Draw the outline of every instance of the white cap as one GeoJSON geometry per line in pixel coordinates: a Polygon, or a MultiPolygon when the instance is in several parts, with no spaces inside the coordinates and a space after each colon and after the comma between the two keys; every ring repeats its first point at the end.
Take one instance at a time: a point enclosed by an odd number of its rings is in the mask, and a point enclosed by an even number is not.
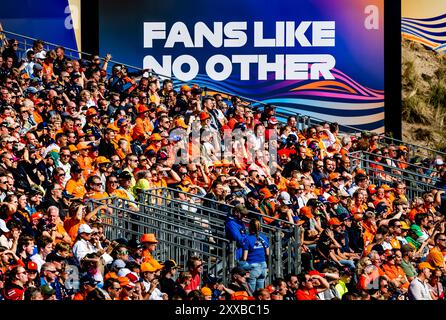
{"type": "Polygon", "coordinates": [[[0,219],[0,230],[5,233],[10,231],[7,227],[5,221],[2,219],[0,219]]]}
{"type": "Polygon", "coordinates": [[[93,232],[93,231],[89,225],[87,224],[84,224],[80,225],[78,230],[78,234],[85,233],[89,234],[93,232]]]}
{"type": "Polygon", "coordinates": [[[122,268],[118,271],[117,276],[119,277],[123,277],[127,276],[127,274],[131,273],[131,270],[127,268],[122,268]]]}
{"type": "Polygon", "coordinates": [[[283,203],[287,205],[291,205],[291,203],[292,205],[291,198],[288,192],[284,191],[282,191],[279,196],[279,199],[282,200],[283,203]]]}
{"type": "Polygon", "coordinates": [[[42,52],[37,53],[35,56],[36,59],[46,59],[46,52],[44,51],[40,51],[42,52]]]}
{"type": "Polygon", "coordinates": [[[443,165],[444,163],[442,159],[438,158],[436,158],[434,163],[436,164],[434,165],[443,165]]]}

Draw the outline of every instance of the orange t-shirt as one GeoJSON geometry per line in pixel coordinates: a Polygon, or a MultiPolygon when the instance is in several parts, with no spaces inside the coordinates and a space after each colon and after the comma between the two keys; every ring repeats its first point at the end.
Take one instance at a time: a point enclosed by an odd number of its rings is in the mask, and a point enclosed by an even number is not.
{"type": "Polygon", "coordinates": [[[86,190],[84,185],[85,183],[82,179],[77,181],[73,180],[75,179],[69,179],[67,183],[65,189],[67,192],[77,198],[83,198],[87,191],[86,190]]]}
{"type": "Polygon", "coordinates": [[[67,217],[64,222],[64,227],[73,242],[76,240],[78,233],[78,229],[80,225],[85,223],[87,222],[82,219],[80,221],[75,218],[73,218],[67,217]]]}
{"type": "Polygon", "coordinates": [[[418,208],[414,208],[409,212],[408,217],[411,222],[414,222],[415,220],[415,218],[418,214],[425,213],[425,212],[424,208],[416,209],[418,208]]]}
{"type": "MultiPolygon", "coordinates": [[[[398,278],[399,276],[404,277],[405,277],[405,273],[403,269],[399,266],[393,266],[388,264],[384,264],[383,263],[382,268],[384,272],[389,278],[391,280],[398,278]]],[[[406,289],[410,288],[409,287],[409,282],[405,282],[407,283],[402,284],[402,287],[406,289]]]]}
{"type": "Polygon", "coordinates": [[[83,179],[76,181],[72,179],[68,180],[66,187],[65,185],[65,190],[70,194],[77,198],[83,198],[87,192],[87,190],[85,188],[85,183],[83,179]]]}
{"type": "Polygon", "coordinates": [[[33,117],[36,123],[38,124],[44,121],[43,120],[43,119],[41,115],[36,111],[33,113],[33,117]]]}
{"type": "MultiPolygon", "coordinates": [[[[68,234],[64,227],[65,226],[61,223],[60,223],[56,225],[56,231],[61,234],[65,236],[67,234],[68,234]]],[[[55,241],[56,244],[62,242],[66,242],[62,240],[64,239],[60,239],[56,238],[55,241]]]]}
{"type": "Polygon", "coordinates": [[[85,298],[84,294],[80,293],[82,292],[78,292],[74,295],[72,300],[85,300],[85,298]]]}
{"type": "Polygon", "coordinates": [[[436,247],[432,248],[434,249],[431,249],[427,257],[426,261],[430,263],[432,266],[437,267],[443,267],[445,262],[443,253],[436,247]]]}
{"type": "Polygon", "coordinates": [[[289,180],[283,177],[281,177],[280,181],[277,183],[276,184],[278,188],[279,191],[287,191],[287,187],[289,183],[289,180]]]}
{"type": "Polygon", "coordinates": [[[135,126],[133,127],[132,134],[132,138],[134,139],[145,140],[152,132],[154,128],[151,124],[149,119],[145,118],[138,117],[135,122],[135,126]]]}

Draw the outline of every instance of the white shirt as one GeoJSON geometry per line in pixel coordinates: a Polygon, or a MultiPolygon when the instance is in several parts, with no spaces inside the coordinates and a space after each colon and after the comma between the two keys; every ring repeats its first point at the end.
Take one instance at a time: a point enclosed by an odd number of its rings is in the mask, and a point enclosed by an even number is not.
{"type": "Polygon", "coordinates": [[[5,247],[9,249],[9,251],[12,247],[13,243],[13,239],[8,239],[5,235],[1,235],[0,238],[0,245],[5,247]]]}
{"type": "Polygon", "coordinates": [[[65,174],[63,181],[63,185],[64,189],[67,183],[69,179],[70,181],[71,176],[70,172],[71,168],[71,165],[69,163],[63,164],[63,163],[59,161],[58,163],[58,167],[62,168],[64,170],[65,174]]]}
{"type": "MultiPolygon", "coordinates": [[[[80,266],[80,261],[88,254],[97,252],[99,250],[92,243],[83,239],[77,240],[73,247],[73,255],[80,266]]],[[[104,265],[106,265],[112,262],[114,260],[113,259],[109,254],[105,253],[101,256],[104,265]]]]}
{"type": "Polygon", "coordinates": [[[428,285],[427,284],[427,280],[423,282],[417,277],[415,278],[414,278],[410,284],[409,289],[409,299],[412,300],[432,300],[432,298],[430,294],[428,285]]]}
{"type": "Polygon", "coordinates": [[[88,254],[93,253],[97,251],[93,244],[90,242],[83,239],[77,240],[73,247],[73,255],[80,266],[80,264],[81,260],[88,254]]]}
{"type": "MultiPolygon", "coordinates": [[[[163,293],[157,288],[155,288],[150,296],[149,300],[163,300],[163,293]]],[[[150,288],[150,283],[144,280],[143,283],[144,287],[144,291],[145,293],[149,292],[150,288]]]]}

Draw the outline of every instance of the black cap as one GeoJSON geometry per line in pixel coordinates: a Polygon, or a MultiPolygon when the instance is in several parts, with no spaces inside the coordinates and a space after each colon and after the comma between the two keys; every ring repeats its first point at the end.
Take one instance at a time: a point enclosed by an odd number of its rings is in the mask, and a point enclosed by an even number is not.
{"type": "Polygon", "coordinates": [[[151,158],[157,156],[156,151],[152,150],[154,149],[150,149],[145,153],[146,157],[151,158]]]}
{"type": "Polygon", "coordinates": [[[45,194],[42,191],[36,188],[31,188],[28,192],[28,196],[33,197],[31,196],[39,195],[39,194],[43,196],[45,194]]]}
{"type": "Polygon", "coordinates": [[[222,278],[219,278],[213,274],[208,274],[203,277],[204,281],[204,283],[209,284],[215,284],[221,282],[222,282],[222,278]]]}
{"type": "Polygon", "coordinates": [[[70,194],[65,190],[62,192],[62,196],[67,199],[71,199],[75,198],[74,196],[70,194]]]}
{"type": "Polygon", "coordinates": [[[96,286],[99,282],[100,281],[95,280],[91,275],[87,274],[83,276],[82,276],[80,280],[80,283],[81,285],[86,284],[93,286],[96,286]]]}
{"type": "Polygon", "coordinates": [[[39,131],[44,129],[47,128],[48,128],[48,124],[45,122],[40,122],[37,126],[37,130],[39,131]]]}
{"type": "Polygon", "coordinates": [[[203,90],[201,88],[197,87],[192,87],[191,90],[191,94],[194,95],[198,94],[202,94],[203,90]]]}
{"type": "Polygon", "coordinates": [[[31,144],[30,143],[27,147],[29,153],[36,152],[37,150],[36,146],[35,146],[31,144]]]}
{"type": "Polygon", "coordinates": [[[258,192],[256,191],[252,191],[247,194],[247,198],[253,198],[259,200],[261,198],[258,192]]]}
{"type": "Polygon", "coordinates": [[[381,255],[385,253],[385,251],[382,245],[381,244],[377,244],[373,246],[372,249],[373,250],[377,251],[379,255],[381,255]]]}
{"type": "Polygon", "coordinates": [[[231,271],[231,275],[239,275],[243,276],[247,274],[248,272],[249,271],[245,270],[240,267],[234,267],[231,271]]]}
{"type": "Polygon", "coordinates": [[[127,180],[132,179],[132,176],[130,172],[126,171],[122,171],[119,175],[119,179],[122,179],[127,180]]]}
{"type": "Polygon", "coordinates": [[[142,245],[140,241],[138,240],[140,239],[134,238],[136,239],[132,239],[128,241],[127,246],[130,248],[136,249],[137,248],[142,247],[142,245]]]}
{"type": "Polygon", "coordinates": [[[167,260],[161,265],[163,265],[165,269],[170,270],[176,268],[180,268],[180,270],[183,266],[182,265],[178,265],[175,260],[171,259],[167,260]]]}
{"type": "Polygon", "coordinates": [[[271,184],[266,187],[273,193],[278,193],[279,191],[278,187],[274,184],[271,184]]]}
{"type": "Polygon", "coordinates": [[[307,201],[307,206],[316,207],[322,206],[323,204],[322,202],[317,199],[313,198],[307,201]]]}
{"type": "Polygon", "coordinates": [[[82,77],[82,75],[80,73],[76,72],[75,72],[71,74],[71,78],[73,79],[82,77]]]}
{"type": "Polygon", "coordinates": [[[71,164],[70,172],[77,173],[79,173],[83,171],[83,169],[76,163],[72,165],[71,164]]]}

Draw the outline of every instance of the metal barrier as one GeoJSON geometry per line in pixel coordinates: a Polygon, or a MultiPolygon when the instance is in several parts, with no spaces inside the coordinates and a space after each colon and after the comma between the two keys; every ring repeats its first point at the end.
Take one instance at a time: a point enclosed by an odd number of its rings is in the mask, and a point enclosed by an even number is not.
{"type": "MultiPolygon", "coordinates": [[[[140,196],[139,201],[143,203],[155,203],[164,209],[171,208],[174,210],[185,211],[187,216],[193,212],[206,221],[210,221],[212,226],[211,231],[212,234],[217,233],[219,237],[225,237],[224,229],[227,216],[229,211],[232,210],[233,206],[192,194],[169,188],[154,188],[143,192],[140,196]],[[194,202],[186,202],[177,198],[180,193],[195,200],[194,202]],[[206,201],[207,206],[203,205],[206,201]]],[[[271,281],[273,276],[282,278],[285,273],[299,273],[301,268],[300,255],[300,228],[296,225],[280,219],[276,219],[276,223],[280,223],[281,227],[266,224],[262,224],[262,231],[268,239],[270,244],[270,254],[268,263],[270,272],[267,280],[271,281]]],[[[262,214],[251,212],[251,214],[265,216],[262,214]]],[[[229,267],[234,267],[231,263],[229,267]]],[[[246,223],[250,221],[245,220],[246,223]]]]}
{"type": "MultiPolygon", "coordinates": [[[[145,233],[154,233],[159,241],[155,257],[160,260],[173,259],[184,266],[191,255],[198,255],[203,259],[205,271],[222,277],[225,282],[228,278],[230,270],[236,265],[235,254],[235,243],[226,239],[225,226],[227,212],[210,208],[194,202],[186,202],[177,198],[178,190],[164,188],[148,190],[140,195],[137,202],[116,198],[108,198],[90,201],[94,207],[100,205],[106,201],[112,210],[112,214],[103,216],[104,230],[106,236],[110,239],[122,238],[127,239],[138,238],[145,233]]],[[[300,228],[289,223],[289,230],[267,225],[262,225],[262,231],[270,242],[269,271],[266,282],[270,283],[274,277],[283,277],[284,274],[292,272],[300,272],[300,228]]],[[[216,205],[225,205],[216,201],[216,205]]],[[[205,201],[202,197],[198,201],[205,201]]],[[[227,206],[229,210],[232,206],[227,206]]]]}
{"type": "MultiPolygon", "coordinates": [[[[411,168],[419,171],[416,171],[394,167],[384,163],[372,160],[375,154],[363,151],[357,151],[347,154],[354,163],[353,167],[356,166],[364,170],[367,174],[372,182],[373,183],[379,185],[386,184],[390,184],[396,181],[400,181],[405,183],[407,188],[406,195],[410,199],[421,196],[424,192],[432,190],[435,186],[431,183],[432,177],[420,172],[422,170],[426,170],[429,168],[410,164],[411,168]],[[383,169],[375,168],[380,165],[383,169]]],[[[400,162],[400,163],[407,164],[406,162],[393,160],[397,163],[400,162]]],[[[392,159],[387,157],[382,157],[386,159],[392,159]]]]}

